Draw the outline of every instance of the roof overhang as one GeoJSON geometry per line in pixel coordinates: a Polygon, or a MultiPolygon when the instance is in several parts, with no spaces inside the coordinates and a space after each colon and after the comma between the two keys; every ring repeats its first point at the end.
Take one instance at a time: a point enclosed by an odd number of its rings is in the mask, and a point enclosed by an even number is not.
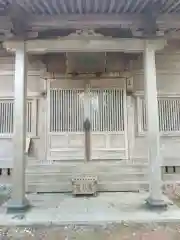
{"type": "Polygon", "coordinates": [[[125,0],[75,0],[38,0],[34,1],[30,0],[0,0],[0,40],[16,37],[29,39],[30,38],[37,38],[39,33],[52,30],[69,29],[94,29],[107,28],[126,29],[130,29],[132,33],[132,37],[147,37],[144,34],[144,30],[148,29],[155,28],[155,32],[153,36],[154,37],[180,38],[180,0],[173,0],[169,2],[169,0],[125,0]]]}

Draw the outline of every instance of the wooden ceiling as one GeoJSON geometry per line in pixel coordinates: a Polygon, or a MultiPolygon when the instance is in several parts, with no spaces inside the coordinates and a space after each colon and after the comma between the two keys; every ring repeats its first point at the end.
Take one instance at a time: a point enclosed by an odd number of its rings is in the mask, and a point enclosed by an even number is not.
{"type": "Polygon", "coordinates": [[[120,32],[116,37],[122,37],[122,35],[133,37],[160,37],[164,36],[180,38],[180,0],[0,0],[0,39],[1,41],[12,38],[38,38],[38,36],[46,38],[47,37],[61,36],[63,29],[68,29],[71,33],[75,29],[94,29],[99,31],[107,29],[114,29],[120,32]],[[131,35],[126,35],[127,31],[131,31],[131,35]],[[122,33],[125,28],[126,32],[122,34],[122,33]]]}
{"type": "Polygon", "coordinates": [[[156,10],[157,10],[161,13],[175,13],[180,12],[180,0],[0,0],[0,10],[3,11],[8,5],[12,4],[16,4],[20,6],[28,13],[49,15],[60,14],[65,14],[69,13],[78,14],[101,13],[140,13],[144,12],[148,9],[150,5],[154,5],[156,10]]]}

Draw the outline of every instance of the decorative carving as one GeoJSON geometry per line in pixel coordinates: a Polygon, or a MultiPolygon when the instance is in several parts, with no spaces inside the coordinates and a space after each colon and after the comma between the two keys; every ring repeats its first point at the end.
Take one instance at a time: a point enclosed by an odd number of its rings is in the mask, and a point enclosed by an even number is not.
{"type": "Polygon", "coordinates": [[[70,38],[68,37],[72,38],[70,37],[74,38],[78,38],[80,37],[83,38],[81,37],[88,38],[104,38],[105,36],[103,34],[97,33],[93,30],[89,29],[79,29],[81,30],[76,30],[76,32],[71,33],[66,37],[70,38]]]}

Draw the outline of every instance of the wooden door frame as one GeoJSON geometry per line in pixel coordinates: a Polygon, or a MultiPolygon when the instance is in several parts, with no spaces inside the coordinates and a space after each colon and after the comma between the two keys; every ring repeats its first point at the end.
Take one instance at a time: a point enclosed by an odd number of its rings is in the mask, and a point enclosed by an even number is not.
{"type": "MultiPolygon", "coordinates": [[[[127,160],[129,159],[129,154],[130,156],[129,150],[129,146],[128,135],[129,137],[128,130],[128,118],[127,113],[128,115],[127,104],[127,98],[125,84],[125,79],[124,81],[123,93],[124,111],[124,159],[127,160]]],[[[49,142],[50,124],[50,87],[51,79],[48,79],[46,80],[47,84],[46,83],[47,91],[47,95],[46,100],[47,104],[46,115],[46,135],[45,133],[46,137],[45,141],[46,143],[46,157],[48,161],[52,161],[48,159],[50,159],[49,152],[49,142]]],[[[91,156],[92,156],[92,149],[90,146],[91,150],[91,156]]],[[[91,160],[93,160],[92,157],[91,157],[91,160]]],[[[91,147],[91,142],[90,145],[91,147]]]]}

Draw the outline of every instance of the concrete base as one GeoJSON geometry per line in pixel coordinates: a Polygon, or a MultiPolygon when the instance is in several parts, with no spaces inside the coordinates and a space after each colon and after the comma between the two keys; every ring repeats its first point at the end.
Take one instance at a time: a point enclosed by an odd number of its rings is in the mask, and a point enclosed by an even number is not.
{"type": "Polygon", "coordinates": [[[16,201],[12,199],[8,200],[9,201],[5,203],[6,209],[7,209],[7,213],[23,212],[27,211],[30,207],[31,206],[27,198],[24,198],[23,201],[19,202],[21,201],[16,201]]]}
{"type": "Polygon", "coordinates": [[[151,208],[167,208],[168,206],[168,202],[163,199],[156,200],[151,198],[150,196],[146,201],[147,206],[151,208]]]}

